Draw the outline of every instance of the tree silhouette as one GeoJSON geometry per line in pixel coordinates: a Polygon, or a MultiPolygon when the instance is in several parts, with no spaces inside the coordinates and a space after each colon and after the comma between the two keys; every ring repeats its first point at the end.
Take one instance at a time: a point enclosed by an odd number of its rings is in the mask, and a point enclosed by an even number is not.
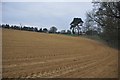
{"type": "Polygon", "coordinates": [[[120,49],[119,43],[120,39],[120,35],[118,35],[120,32],[120,1],[118,2],[98,2],[93,4],[97,6],[94,6],[94,12],[93,16],[94,17],[90,16],[92,20],[93,19],[97,24],[98,27],[99,25],[102,29],[103,30],[101,34],[100,35],[101,38],[107,42],[110,46],[115,47],[120,49]]]}
{"type": "Polygon", "coordinates": [[[47,30],[49,29],[45,28],[44,27],[43,32],[47,33],[49,31],[47,30]]]}
{"type": "Polygon", "coordinates": [[[67,30],[67,34],[71,34],[71,31],[69,30],[67,30]]]}
{"type": "Polygon", "coordinates": [[[49,33],[56,33],[57,29],[57,28],[53,26],[53,27],[50,28],[49,33]]]}
{"type": "Polygon", "coordinates": [[[38,32],[38,28],[36,26],[34,29],[35,32],[38,32]]]}
{"type": "Polygon", "coordinates": [[[41,27],[38,32],[43,32],[41,27]]]}
{"type": "Polygon", "coordinates": [[[71,25],[70,29],[72,29],[72,33],[75,34],[75,29],[79,30],[78,31],[78,36],[80,31],[79,32],[80,28],[80,25],[81,27],[83,22],[81,18],[74,18],[72,22],[69,24],[71,25]]]}

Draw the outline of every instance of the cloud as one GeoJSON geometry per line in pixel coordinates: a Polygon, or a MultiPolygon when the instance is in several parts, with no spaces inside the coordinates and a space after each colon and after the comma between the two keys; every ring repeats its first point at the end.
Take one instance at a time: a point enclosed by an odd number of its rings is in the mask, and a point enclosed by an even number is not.
{"type": "Polygon", "coordinates": [[[57,26],[59,30],[64,29],[69,29],[69,25],[71,21],[74,17],[80,17],[84,20],[85,19],[85,15],[86,11],[88,11],[92,9],[92,4],[89,2],[3,2],[2,5],[2,10],[4,14],[2,15],[3,19],[3,23],[17,24],[21,23],[25,25],[26,24],[32,25],[36,25],[40,27],[43,27],[44,26],[48,28],[52,26],[53,25],[57,26]]]}

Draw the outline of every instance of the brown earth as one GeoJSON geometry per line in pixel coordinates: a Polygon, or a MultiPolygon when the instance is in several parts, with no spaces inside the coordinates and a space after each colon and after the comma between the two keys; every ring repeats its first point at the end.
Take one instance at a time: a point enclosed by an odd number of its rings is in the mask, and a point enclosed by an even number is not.
{"type": "Polygon", "coordinates": [[[118,76],[118,51],[103,44],[99,42],[85,38],[78,37],[74,37],[62,35],[42,33],[31,32],[25,31],[21,31],[4,29],[3,32],[2,43],[2,48],[3,52],[2,56],[3,60],[3,77],[12,78],[16,78],[21,77],[26,78],[56,78],[54,77],[61,78],[117,78],[118,76]]]}

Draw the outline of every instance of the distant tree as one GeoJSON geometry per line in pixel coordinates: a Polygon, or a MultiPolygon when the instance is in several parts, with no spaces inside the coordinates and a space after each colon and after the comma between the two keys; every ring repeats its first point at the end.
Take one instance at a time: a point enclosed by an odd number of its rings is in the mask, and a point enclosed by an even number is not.
{"type": "Polygon", "coordinates": [[[71,34],[71,31],[69,30],[67,30],[67,34],[71,34]]]}
{"type": "Polygon", "coordinates": [[[94,36],[92,35],[97,35],[99,33],[95,30],[89,30],[85,32],[87,33],[85,34],[89,35],[94,36]]]}
{"type": "Polygon", "coordinates": [[[61,33],[62,34],[66,34],[66,30],[61,30],[60,34],[61,33]]]}
{"type": "Polygon", "coordinates": [[[0,28],[2,28],[2,25],[0,23],[0,28]]]}
{"type": "Polygon", "coordinates": [[[47,30],[49,29],[45,28],[44,27],[43,32],[47,33],[49,31],[47,30]]]}
{"type": "Polygon", "coordinates": [[[22,29],[22,30],[29,31],[30,30],[29,27],[24,26],[22,29]]]}
{"type": "Polygon", "coordinates": [[[11,25],[10,29],[14,29],[14,27],[15,26],[11,25]]]}
{"type": "Polygon", "coordinates": [[[60,31],[58,31],[57,34],[60,34],[60,31]]]}
{"type": "Polygon", "coordinates": [[[3,25],[5,24],[2,24],[2,28],[8,28],[9,29],[10,28],[9,24],[3,25]]]}
{"type": "Polygon", "coordinates": [[[29,31],[35,31],[35,28],[31,27],[29,27],[29,31]]]}
{"type": "Polygon", "coordinates": [[[81,18],[74,18],[72,22],[69,24],[71,25],[70,29],[72,29],[72,33],[75,34],[75,27],[78,31],[78,36],[80,31],[80,26],[82,26],[83,22],[81,18]]]}
{"type": "Polygon", "coordinates": [[[36,26],[34,29],[35,32],[38,32],[38,28],[36,26]]]}
{"type": "Polygon", "coordinates": [[[43,32],[41,27],[38,31],[39,32],[43,32]]]}
{"type": "Polygon", "coordinates": [[[6,24],[6,28],[8,28],[9,30],[10,26],[9,24],[8,24],[6,24]]]}
{"type": "Polygon", "coordinates": [[[49,33],[56,33],[57,29],[57,28],[53,26],[53,27],[50,28],[49,33]]]}
{"type": "Polygon", "coordinates": [[[19,30],[20,30],[20,27],[15,25],[14,24],[14,29],[19,30]]]}
{"type": "Polygon", "coordinates": [[[2,28],[5,28],[5,26],[6,25],[2,24],[2,28]]]}

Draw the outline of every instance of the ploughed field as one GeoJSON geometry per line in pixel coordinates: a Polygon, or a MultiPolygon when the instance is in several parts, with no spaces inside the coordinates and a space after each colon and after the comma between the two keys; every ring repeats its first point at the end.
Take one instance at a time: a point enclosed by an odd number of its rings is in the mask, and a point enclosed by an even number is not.
{"type": "Polygon", "coordinates": [[[118,51],[107,46],[99,42],[85,38],[78,37],[74,37],[62,35],[54,34],[40,33],[25,31],[12,30],[8,29],[3,29],[2,38],[2,53],[3,75],[1,75],[5,78],[17,78],[21,77],[26,78],[116,78],[118,75],[118,51]]]}

